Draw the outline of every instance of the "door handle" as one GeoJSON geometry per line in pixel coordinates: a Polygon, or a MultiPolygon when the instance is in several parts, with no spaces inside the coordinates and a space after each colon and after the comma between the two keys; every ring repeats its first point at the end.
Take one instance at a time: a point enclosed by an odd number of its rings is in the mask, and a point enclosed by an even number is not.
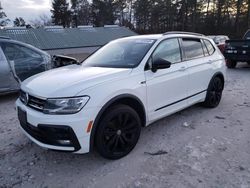
{"type": "Polygon", "coordinates": [[[184,66],[180,68],[179,71],[185,71],[186,70],[186,66],[185,68],[184,66]]]}

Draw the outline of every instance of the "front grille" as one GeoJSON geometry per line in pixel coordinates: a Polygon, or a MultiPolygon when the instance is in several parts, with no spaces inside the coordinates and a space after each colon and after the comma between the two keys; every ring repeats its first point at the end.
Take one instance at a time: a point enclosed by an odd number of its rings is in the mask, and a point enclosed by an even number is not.
{"type": "Polygon", "coordinates": [[[77,138],[72,128],[68,126],[62,125],[48,125],[40,124],[36,127],[27,122],[27,114],[19,108],[18,109],[18,118],[20,122],[21,127],[31,136],[40,142],[46,144],[55,146],[70,147],[74,147],[74,151],[76,151],[80,149],[81,148],[77,138]]]}
{"type": "Polygon", "coordinates": [[[36,109],[40,111],[43,111],[44,110],[44,106],[46,101],[42,99],[37,98],[29,95],[28,106],[32,108],[36,109]]]}
{"type": "Polygon", "coordinates": [[[28,106],[34,109],[39,111],[43,111],[44,109],[44,107],[46,100],[38,98],[28,94],[21,90],[20,93],[20,97],[19,97],[20,99],[23,103],[24,104],[27,106],[28,106]]]}

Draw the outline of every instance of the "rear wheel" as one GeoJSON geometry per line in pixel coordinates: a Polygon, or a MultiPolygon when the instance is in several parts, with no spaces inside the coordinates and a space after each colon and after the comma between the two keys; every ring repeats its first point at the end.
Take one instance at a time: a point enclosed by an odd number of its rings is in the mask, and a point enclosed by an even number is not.
{"type": "Polygon", "coordinates": [[[226,66],[231,69],[235,68],[237,64],[237,62],[232,60],[226,60],[226,66]]]}
{"type": "Polygon", "coordinates": [[[139,117],[135,110],[130,107],[126,105],[117,105],[110,108],[102,117],[98,126],[95,138],[95,142],[98,153],[105,158],[112,159],[117,159],[121,158],[125,156],[134,148],[138,141],[140,135],[141,127],[141,122],[139,117]]]}
{"type": "Polygon", "coordinates": [[[250,65],[250,61],[247,61],[247,64],[250,65]]]}
{"type": "Polygon", "coordinates": [[[218,77],[215,77],[210,83],[208,88],[206,98],[204,103],[202,104],[206,107],[213,108],[218,106],[221,100],[222,95],[223,87],[224,84],[222,79],[218,77]]]}

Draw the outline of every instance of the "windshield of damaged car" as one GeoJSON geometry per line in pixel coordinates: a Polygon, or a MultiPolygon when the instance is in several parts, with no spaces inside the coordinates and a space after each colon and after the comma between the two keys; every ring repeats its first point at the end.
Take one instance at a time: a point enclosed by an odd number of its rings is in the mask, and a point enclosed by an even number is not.
{"type": "Polygon", "coordinates": [[[111,42],[106,45],[100,49],[88,58],[83,62],[83,66],[92,67],[99,67],[120,68],[134,68],[138,66],[143,58],[149,50],[153,44],[154,44],[155,40],[147,39],[122,39],[120,40],[111,42]]]}

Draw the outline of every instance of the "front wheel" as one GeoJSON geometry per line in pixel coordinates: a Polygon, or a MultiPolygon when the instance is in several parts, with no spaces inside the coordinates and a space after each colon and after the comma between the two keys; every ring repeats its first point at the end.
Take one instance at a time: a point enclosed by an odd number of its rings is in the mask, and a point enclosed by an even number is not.
{"type": "Polygon", "coordinates": [[[214,108],[218,106],[221,100],[222,95],[223,87],[224,84],[222,79],[218,77],[215,77],[210,83],[208,88],[206,98],[203,104],[205,107],[214,108]]]}
{"type": "Polygon", "coordinates": [[[226,66],[230,69],[232,69],[236,67],[237,63],[236,61],[230,60],[226,60],[226,66]]]}
{"type": "Polygon", "coordinates": [[[138,141],[140,135],[141,127],[141,121],[136,111],[130,107],[126,105],[117,105],[110,108],[102,117],[98,126],[95,138],[95,142],[96,148],[99,154],[105,158],[112,159],[118,159],[123,157],[127,155],[134,148],[138,141]]]}

